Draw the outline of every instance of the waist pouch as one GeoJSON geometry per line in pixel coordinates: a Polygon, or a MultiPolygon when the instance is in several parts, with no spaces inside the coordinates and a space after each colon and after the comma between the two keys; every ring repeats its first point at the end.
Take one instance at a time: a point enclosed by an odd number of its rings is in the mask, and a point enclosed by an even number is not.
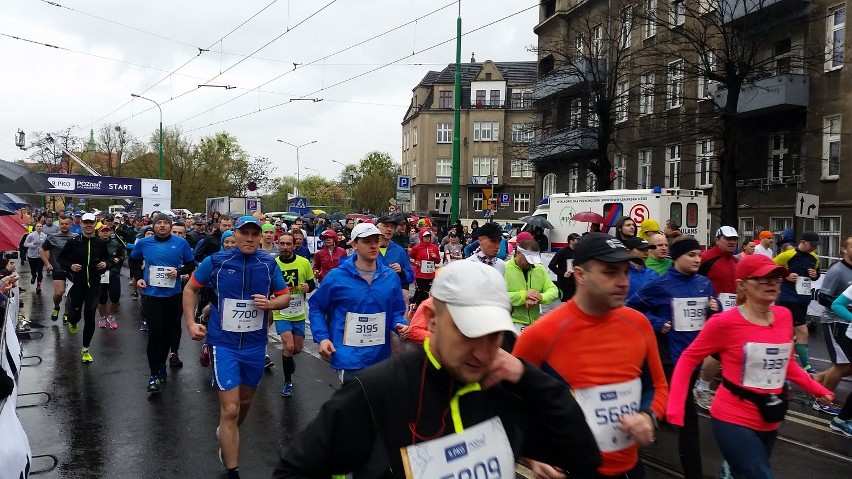
{"type": "Polygon", "coordinates": [[[743,400],[746,400],[756,405],[763,420],[770,423],[777,423],[783,421],[789,406],[789,402],[790,392],[786,381],[783,387],[782,392],[778,395],[770,393],[757,393],[753,391],[745,389],[723,377],[722,384],[733,394],[743,400]]]}

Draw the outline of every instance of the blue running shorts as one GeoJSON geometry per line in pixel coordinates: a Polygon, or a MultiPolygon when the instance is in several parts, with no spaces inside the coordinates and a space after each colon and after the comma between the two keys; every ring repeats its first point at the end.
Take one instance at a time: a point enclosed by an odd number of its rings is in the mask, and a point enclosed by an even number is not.
{"type": "Polygon", "coordinates": [[[225,391],[244,385],[251,387],[257,387],[264,373],[266,345],[254,348],[237,350],[221,346],[211,346],[212,385],[220,390],[225,391]]]}
{"type": "Polygon", "coordinates": [[[277,335],[280,335],[286,332],[292,332],[294,336],[305,337],[305,320],[298,321],[280,320],[275,320],[274,323],[277,335]]]}

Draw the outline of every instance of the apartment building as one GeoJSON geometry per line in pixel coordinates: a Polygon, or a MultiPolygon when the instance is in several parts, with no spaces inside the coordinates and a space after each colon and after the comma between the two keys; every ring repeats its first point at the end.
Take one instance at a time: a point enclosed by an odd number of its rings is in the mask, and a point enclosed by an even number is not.
{"type": "MultiPolygon", "coordinates": [[[[474,62],[470,63],[462,63],[460,189],[460,217],[481,220],[487,215],[498,221],[512,221],[531,213],[538,203],[534,187],[539,181],[528,157],[528,144],[531,139],[535,117],[530,91],[537,76],[537,62],[474,62]]],[[[414,89],[410,105],[402,123],[402,172],[412,177],[411,202],[406,208],[411,211],[427,213],[436,216],[448,216],[451,192],[455,65],[451,64],[441,71],[429,71],[414,89]]]]}
{"type": "Polygon", "coordinates": [[[712,227],[718,226],[721,203],[719,192],[719,162],[722,151],[721,113],[729,100],[724,83],[713,80],[713,73],[724,71],[721,65],[731,54],[722,43],[724,38],[709,34],[720,21],[737,39],[754,50],[736,106],[736,186],[739,196],[739,230],[745,238],[765,229],[779,232],[786,228],[817,231],[827,239],[819,254],[838,257],[841,235],[852,231],[841,229],[852,221],[852,190],[842,188],[843,180],[852,176],[852,167],[842,160],[849,148],[842,122],[852,105],[842,94],[852,83],[845,65],[845,2],[784,0],[546,0],[541,3],[539,23],[534,27],[539,39],[538,79],[532,92],[538,118],[529,158],[537,168],[542,195],[596,189],[596,179],[589,168],[603,147],[612,166],[613,188],[644,188],[656,186],[704,190],[711,198],[712,227]],[[795,218],[797,192],[820,196],[819,216],[816,220],[795,218]],[[600,112],[608,113],[611,127],[606,138],[599,138],[600,112]],[[706,41],[699,49],[679,29],[699,38],[703,28],[706,41]]]}

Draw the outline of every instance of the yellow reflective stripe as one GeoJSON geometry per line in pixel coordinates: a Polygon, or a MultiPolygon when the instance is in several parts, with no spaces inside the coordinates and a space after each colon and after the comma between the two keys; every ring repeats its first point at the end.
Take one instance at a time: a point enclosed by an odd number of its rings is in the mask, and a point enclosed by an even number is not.
{"type": "Polygon", "coordinates": [[[469,383],[461,387],[450,400],[450,410],[455,432],[458,434],[463,432],[464,428],[461,417],[459,407],[459,397],[468,393],[481,390],[481,385],[477,382],[473,383],[469,383]]]}
{"type": "Polygon", "coordinates": [[[428,359],[433,366],[439,371],[442,367],[441,365],[433,355],[430,349],[430,339],[428,336],[424,341],[423,346],[428,359]]]}
{"type": "Polygon", "coordinates": [[[91,286],[90,283],[90,273],[88,265],[89,265],[91,256],[91,238],[90,238],[88,243],[87,244],[87,259],[85,267],[86,267],[87,285],[87,286],[91,286]]]}

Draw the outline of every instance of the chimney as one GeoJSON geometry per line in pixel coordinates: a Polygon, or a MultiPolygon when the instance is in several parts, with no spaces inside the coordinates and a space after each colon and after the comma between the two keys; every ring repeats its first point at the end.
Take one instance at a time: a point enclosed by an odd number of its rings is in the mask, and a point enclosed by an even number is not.
{"type": "Polygon", "coordinates": [[[472,63],[476,63],[475,56],[475,52],[472,52],[471,58],[470,62],[472,63]]]}

